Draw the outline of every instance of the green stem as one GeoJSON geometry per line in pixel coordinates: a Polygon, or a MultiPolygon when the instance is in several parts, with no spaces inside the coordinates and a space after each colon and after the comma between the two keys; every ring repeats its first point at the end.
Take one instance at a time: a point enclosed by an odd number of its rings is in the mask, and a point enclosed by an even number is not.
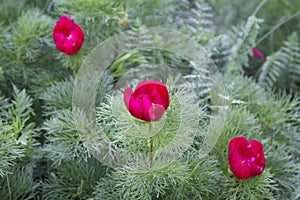
{"type": "Polygon", "coordinates": [[[197,164],[193,169],[189,175],[187,179],[185,179],[185,180],[182,187],[182,191],[183,191],[186,185],[187,181],[191,179],[193,175],[198,168],[200,164],[200,162],[197,163],[197,164]]]}
{"type": "MultiPolygon", "coordinates": [[[[149,158],[151,166],[152,166],[153,162],[154,155],[153,152],[153,137],[149,137],[147,143],[148,148],[149,152],[149,158]]],[[[149,134],[151,134],[152,125],[153,124],[149,123],[149,134]]]]}
{"type": "Polygon", "coordinates": [[[8,188],[9,197],[11,197],[9,199],[11,200],[12,199],[11,192],[10,184],[9,179],[7,174],[6,176],[8,188]]]}
{"type": "Polygon", "coordinates": [[[296,12],[298,13],[295,13],[282,22],[279,23],[271,28],[271,30],[260,38],[256,43],[254,46],[256,47],[260,43],[270,35],[277,29],[282,25],[286,23],[292,19],[296,17],[300,14],[300,12],[296,12]]]}
{"type": "Polygon", "coordinates": [[[261,2],[256,8],[253,14],[252,15],[252,16],[256,16],[257,13],[261,8],[268,0],[265,0],[261,2]]]}

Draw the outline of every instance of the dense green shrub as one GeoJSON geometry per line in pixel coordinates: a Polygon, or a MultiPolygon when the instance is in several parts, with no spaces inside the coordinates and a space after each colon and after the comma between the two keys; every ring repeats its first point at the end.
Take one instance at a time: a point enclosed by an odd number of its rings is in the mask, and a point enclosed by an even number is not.
{"type": "MultiPolygon", "coordinates": [[[[157,199],[300,199],[300,147],[299,94],[300,49],[299,45],[300,23],[300,4],[298,0],[282,1],[265,1],[175,0],[160,1],[156,0],[101,1],[97,0],[46,0],[0,0],[0,188],[1,199],[157,199]],[[213,109],[210,96],[211,86],[200,79],[192,63],[178,55],[159,49],[137,49],[116,57],[99,81],[97,88],[96,104],[98,111],[98,125],[104,125],[109,137],[119,139],[118,144],[127,147],[136,143],[131,149],[142,152],[144,143],[138,140],[116,134],[122,124],[114,120],[109,110],[117,100],[112,98],[115,84],[126,72],[134,70],[139,66],[151,70],[152,64],[169,66],[184,75],[191,83],[197,93],[199,111],[201,118],[193,144],[184,151],[182,155],[171,163],[162,167],[146,169],[142,166],[118,167],[106,166],[86,144],[86,138],[80,136],[72,108],[72,97],[75,79],[80,67],[93,48],[110,37],[130,28],[161,27],[175,30],[185,34],[203,46],[208,55],[216,64],[224,79],[224,93],[218,94],[224,103],[221,107],[225,110],[224,123],[214,147],[207,155],[202,157],[198,155],[213,109]],[[228,166],[227,152],[229,140],[238,136],[243,136],[261,141],[265,149],[266,167],[262,175],[244,181],[234,177],[228,166]],[[81,27],[85,34],[85,40],[80,52],[71,56],[67,56],[56,49],[52,37],[53,27],[61,15],[70,15],[81,27]],[[251,48],[259,48],[266,56],[266,60],[260,60],[251,54],[251,48]]],[[[163,143],[172,137],[172,133],[156,140],[163,143]]],[[[172,123],[165,130],[172,132],[172,123]]],[[[123,104],[118,104],[121,114],[123,104]]],[[[147,31],[143,35],[147,43],[147,31]]]]}

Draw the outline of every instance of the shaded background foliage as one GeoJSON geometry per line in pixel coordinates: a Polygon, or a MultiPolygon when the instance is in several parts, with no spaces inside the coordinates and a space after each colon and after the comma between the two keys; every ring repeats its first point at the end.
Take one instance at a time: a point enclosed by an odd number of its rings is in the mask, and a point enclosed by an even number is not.
{"type": "MultiPolygon", "coordinates": [[[[299,167],[300,143],[299,130],[300,126],[299,117],[300,48],[299,44],[300,24],[300,2],[296,0],[245,1],[217,0],[208,1],[200,0],[130,0],[126,1],[94,0],[0,0],[0,160],[0,195],[2,199],[117,199],[123,197],[127,199],[295,199],[300,199],[299,167]],[[224,128],[215,147],[207,157],[199,159],[194,153],[197,145],[192,146],[178,161],[157,171],[142,173],[133,169],[116,171],[103,165],[90,155],[77,133],[71,108],[71,102],[74,78],[85,56],[100,42],[124,30],[144,27],[163,27],[177,30],[188,35],[203,46],[223,74],[228,92],[226,99],[228,106],[224,128]],[[262,176],[252,178],[246,181],[241,181],[235,178],[228,169],[227,154],[227,144],[230,139],[241,135],[262,141],[265,148],[267,166],[262,176]],[[60,16],[68,13],[83,29],[86,39],[81,50],[73,56],[67,56],[57,51],[52,40],[52,28],[60,16]],[[251,55],[251,48],[258,48],[267,56],[263,61],[251,55]]],[[[125,72],[131,68],[151,62],[169,65],[186,75],[193,75],[191,79],[200,97],[209,96],[207,88],[191,68],[189,62],[168,52],[151,50],[131,52],[116,58],[109,71],[100,82],[97,100],[101,103],[107,101],[106,96],[110,94],[116,80],[125,72]]],[[[202,136],[200,132],[195,141],[201,143],[202,136]]],[[[206,100],[198,99],[203,103],[210,103],[206,100]]]]}

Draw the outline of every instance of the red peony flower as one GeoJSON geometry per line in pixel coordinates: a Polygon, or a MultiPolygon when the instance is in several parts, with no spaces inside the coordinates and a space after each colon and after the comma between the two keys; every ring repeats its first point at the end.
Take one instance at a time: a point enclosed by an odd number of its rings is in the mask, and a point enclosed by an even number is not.
{"type": "Polygon", "coordinates": [[[235,176],[241,179],[247,179],[252,176],[256,176],[261,174],[263,171],[265,167],[265,160],[263,147],[261,143],[255,140],[251,140],[250,142],[244,137],[236,137],[238,138],[234,138],[229,142],[228,151],[229,149],[228,156],[229,163],[231,170],[235,176]]]}
{"type": "Polygon", "coordinates": [[[146,80],[139,83],[134,92],[131,88],[127,88],[124,92],[124,102],[127,108],[132,115],[137,118],[143,120],[150,122],[151,121],[157,121],[161,118],[165,111],[168,107],[170,102],[169,97],[168,91],[166,85],[160,82],[156,81],[148,81],[146,80]]]}
{"type": "Polygon", "coordinates": [[[84,34],[80,26],[73,21],[70,16],[62,16],[58,21],[55,26],[53,32],[53,38],[56,45],[56,48],[60,51],[68,55],[70,55],[74,54],[79,51],[83,43],[84,39],[84,34]]]}
{"type": "Polygon", "coordinates": [[[257,57],[262,60],[266,59],[265,58],[264,54],[259,50],[254,48],[252,50],[252,54],[256,57],[257,57]]]}

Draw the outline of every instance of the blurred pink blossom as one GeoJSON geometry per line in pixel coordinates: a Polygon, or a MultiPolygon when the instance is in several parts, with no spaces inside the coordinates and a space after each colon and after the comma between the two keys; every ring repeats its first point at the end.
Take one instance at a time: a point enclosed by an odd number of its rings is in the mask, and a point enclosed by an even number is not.
{"type": "Polygon", "coordinates": [[[266,59],[265,58],[264,54],[259,50],[254,48],[252,50],[253,57],[254,56],[262,60],[266,59]]]}

